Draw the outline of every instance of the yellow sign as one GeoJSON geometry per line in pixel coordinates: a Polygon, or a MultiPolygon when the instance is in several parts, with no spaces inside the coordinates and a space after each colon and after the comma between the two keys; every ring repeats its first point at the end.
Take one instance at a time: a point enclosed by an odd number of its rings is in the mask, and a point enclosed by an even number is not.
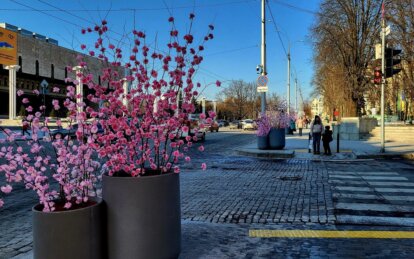
{"type": "Polygon", "coordinates": [[[3,28],[0,28],[0,64],[7,65],[17,65],[17,33],[7,30],[3,28]]]}

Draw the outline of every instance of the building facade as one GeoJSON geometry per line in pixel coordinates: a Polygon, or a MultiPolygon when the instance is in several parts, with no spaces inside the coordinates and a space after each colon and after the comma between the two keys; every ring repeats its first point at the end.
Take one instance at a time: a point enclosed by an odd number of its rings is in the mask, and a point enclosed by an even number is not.
{"type": "MultiPolygon", "coordinates": [[[[74,78],[75,74],[72,70],[66,68],[78,65],[77,58],[80,54],[87,65],[88,72],[92,73],[97,83],[100,83],[100,71],[103,65],[101,60],[63,47],[59,46],[58,41],[33,32],[28,31],[6,23],[0,23],[0,30],[14,32],[17,36],[17,48],[16,65],[20,67],[17,71],[16,76],[16,90],[24,90],[24,95],[29,98],[30,102],[33,107],[39,107],[42,103],[46,105],[46,115],[48,116],[52,110],[50,105],[52,100],[56,99],[63,103],[66,95],[66,88],[69,84],[65,82],[65,78],[69,77],[74,78]],[[55,94],[52,90],[53,86],[60,88],[60,92],[55,94]],[[38,90],[41,94],[38,96],[33,93],[33,90],[38,90]]],[[[9,114],[9,72],[6,68],[6,64],[0,64],[0,116],[4,117],[9,114]]],[[[18,115],[25,111],[21,101],[21,97],[16,97],[16,110],[18,115]]],[[[66,116],[66,112],[62,109],[56,116],[66,116]]],[[[88,89],[84,89],[84,96],[88,89]]]]}

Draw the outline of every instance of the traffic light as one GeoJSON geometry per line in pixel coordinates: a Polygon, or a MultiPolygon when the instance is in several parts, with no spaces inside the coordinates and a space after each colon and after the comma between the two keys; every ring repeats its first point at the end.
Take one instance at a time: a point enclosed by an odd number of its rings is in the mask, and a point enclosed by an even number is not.
{"type": "Polygon", "coordinates": [[[381,84],[382,79],[382,75],[381,68],[379,67],[375,67],[374,72],[374,83],[377,84],[381,84]]]}
{"type": "Polygon", "coordinates": [[[385,68],[386,66],[385,73],[385,78],[389,78],[396,74],[400,72],[401,70],[402,69],[397,66],[401,63],[401,58],[398,57],[398,56],[402,51],[402,50],[390,48],[386,48],[385,51],[385,68]],[[397,56],[397,58],[394,58],[394,56],[397,56]]]}

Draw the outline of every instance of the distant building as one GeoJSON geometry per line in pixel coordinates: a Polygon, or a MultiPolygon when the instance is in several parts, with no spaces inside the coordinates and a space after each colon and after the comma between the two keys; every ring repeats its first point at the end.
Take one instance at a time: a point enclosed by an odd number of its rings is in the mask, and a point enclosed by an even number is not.
{"type": "Polygon", "coordinates": [[[311,111],[313,116],[317,115],[321,116],[323,112],[323,98],[319,96],[319,97],[313,99],[311,105],[311,111]]]}
{"type": "MultiPolygon", "coordinates": [[[[61,101],[65,100],[66,88],[65,78],[70,77],[76,77],[73,71],[67,71],[66,66],[77,66],[76,56],[82,55],[87,65],[88,71],[93,74],[96,81],[100,84],[100,78],[99,74],[101,66],[101,61],[96,58],[59,46],[58,41],[54,39],[5,23],[0,23],[0,36],[6,32],[14,32],[17,36],[17,52],[15,64],[20,66],[16,76],[16,88],[24,91],[26,97],[30,98],[30,102],[35,108],[44,102],[50,104],[53,99],[57,99],[61,101]],[[44,91],[44,100],[42,95],[39,97],[31,92],[36,89],[43,94],[40,83],[45,81],[49,84],[44,91]],[[57,87],[62,90],[58,93],[53,93],[52,88],[57,87]]],[[[6,64],[0,60],[0,97],[2,101],[0,104],[0,115],[7,115],[9,108],[9,71],[5,69],[6,64]]],[[[21,98],[17,97],[16,106],[17,113],[19,113],[21,104],[21,98]]],[[[47,105],[46,116],[50,113],[52,105],[47,105]]],[[[58,116],[66,116],[65,111],[63,109],[58,116]]],[[[0,58],[3,55],[0,49],[0,58]]],[[[86,86],[84,92],[88,91],[86,86]]]]}

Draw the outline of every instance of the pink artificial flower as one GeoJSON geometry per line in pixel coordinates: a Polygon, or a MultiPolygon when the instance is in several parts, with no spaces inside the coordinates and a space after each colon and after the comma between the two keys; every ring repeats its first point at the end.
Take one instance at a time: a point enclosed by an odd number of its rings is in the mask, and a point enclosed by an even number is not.
{"type": "Polygon", "coordinates": [[[23,98],[22,103],[25,104],[29,103],[29,102],[28,98],[23,98]]]}
{"type": "Polygon", "coordinates": [[[207,116],[203,113],[201,114],[200,115],[200,119],[205,119],[206,117],[207,116]]]}
{"type": "Polygon", "coordinates": [[[216,82],[216,86],[220,87],[221,85],[221,83],[218,79],[216,82]]]}
{"type": "Polygon", "coordinates": [[[174,166],[174,173],[179,173],[180,172],[180,168],[178,166],[174,166]]]}
{"type": "Polygon", "coordinates": [[[12,191],[12,187],[9,185],[5,185],[7,186],[2,186],[0,189],[3,193],[7,194],[11,192],[12,191]]]}
{"type": "Polygon", "coordinates": [[[1,208],[4,204],[4,202],[1,198],[0,200],[0,206],[1,208]]]}
{"type": "Polygon", "coordinates": [[[201,169],[204,170],[206,170],[207,166],[206,163],[202,163],[201,165],[201,169]]]}
{"type": "Polygon", "coordinates": [[[41,94],[40,93],[39,90],[35,89],[34,91],[33,89],[33,93],[37,95],[41,94]]]}
{"type": "Polygon", "coordinates": [[[80,46],[83,51],[86,47],[86,45],[85,44],[81,44],[81,46],[80,46]]]}
{"type": "Polygon", "coordinates": [[[57,87],[53,87],[52,91],[55,93],[61,92],[59,91],[61,90],[57,87]]]}
{"type": "Polygon", "coordinates": [[[24,94],[23,90],[18,90],[17,93],[18,96],[20,96],[24,94]]]}
{"type": "Polygon", "coordinates": [[[202,146],[199,146],[198,150],[201,152],[205,151],[204,150],[204,146],[200,145],[202,146]]]}
{"type": "Polygon", "coordinates": [[[185,159],[186,162],[190,162],[191,160],[192,159],[188,156],[186,156],[185,159]]]}
{"type": "Polygon", "coordinates": [[[72,204],[70,202],[66,202],[64,206],[65,209],[67,209],[71,208],[72,204]]]}
{"type": "Polygon", "coordinates": [[[174,22],[174,17],[169,17],[168,20],[170,22],[174,22]]]}
{"type": "Polygon", "coordinates": [[[189,127],[187,126],[183,126],[182,129],[183,132],[188,132],[189,131],[189,127]]]}

